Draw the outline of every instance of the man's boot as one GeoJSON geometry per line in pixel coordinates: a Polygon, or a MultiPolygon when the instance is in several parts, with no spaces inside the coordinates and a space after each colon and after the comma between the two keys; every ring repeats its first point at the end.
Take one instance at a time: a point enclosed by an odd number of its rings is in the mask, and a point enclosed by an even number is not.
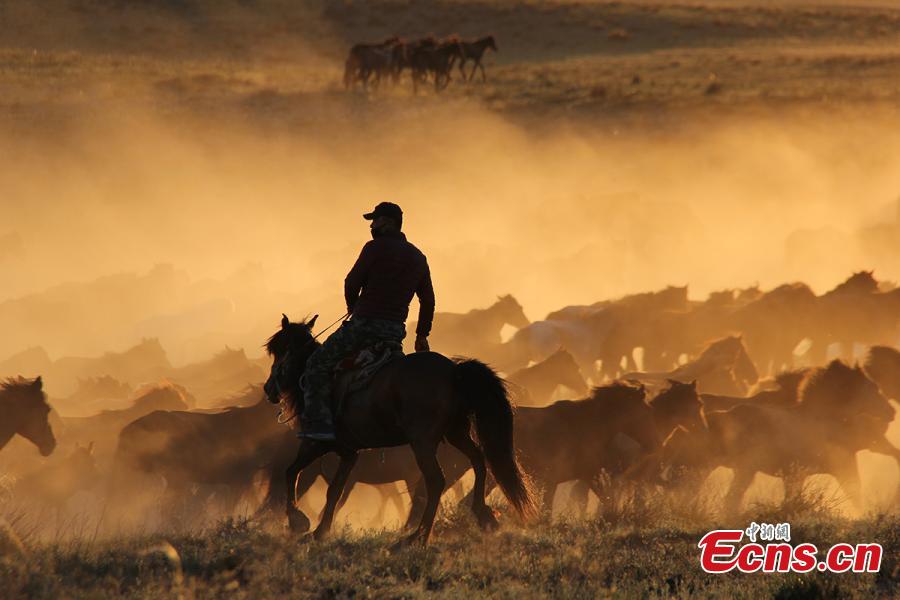
{"type": "Polygon", "coordinates": [[[330,413],[326,410],[321,411],[321,412],[309,417],[305,415],[301,418],[301,430],[297,437],[311,439],[317,441],[334,441],[336,438],[333,424],[330,413]]]}

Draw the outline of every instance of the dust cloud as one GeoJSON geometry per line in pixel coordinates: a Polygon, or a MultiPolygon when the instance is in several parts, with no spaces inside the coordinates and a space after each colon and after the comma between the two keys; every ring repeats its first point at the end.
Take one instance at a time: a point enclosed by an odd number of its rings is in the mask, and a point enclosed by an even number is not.
{"type": "Polygon", "coordinates": [[[722,115],[664,127],[580,126],[576,120],[540,127],[490,112],[471,101],[390,98],[372,102],[338,101],[346,118],[328,118],[305,127],[254,126],[248,120],[160,115],[144,106],[112,105],[58,131],[3,135],[0,186],[5,191],[0,228],[0,260],[4,271],[2,356],[41,344],[53,356],[118,350],[153,335],[177,347],[175,361],[199,360],[227,343],[256,349],[282,311],[298,317],[318,311],[328,322],[342,313],[342,279],[369,234],[361,213],[386,199],[404,206],[406,233],[429,257],[441,312],[489,305],[497,294],[513,293],[533,320],[556,308],[674,284],[688,284],[695,299],[715,289],[802,280],[823,292],[857,269],[875,269],[878,279],[896,279],[900,270],[897,247],[900,135],[892,113],[722,115]]]}

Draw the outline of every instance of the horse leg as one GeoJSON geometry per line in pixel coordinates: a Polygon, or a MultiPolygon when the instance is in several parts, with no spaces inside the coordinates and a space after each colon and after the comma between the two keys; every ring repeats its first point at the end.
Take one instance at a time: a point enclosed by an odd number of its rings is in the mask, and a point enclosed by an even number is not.
{"type": "Polygon", "coordinates": [[[437,458],[437,442],[433,443],[417,444],[413,446],[416,462],[424,477],[427,494],[427,501],[420,524],[413,533],[399,542],[396,548],[417,543],[425,545],[430,535],[437,510],[445,484],[445,478],[440,464],[437,458]]]}
{"type": "Polygon", "coordinates": [[[407,487],[411,502],[411,506],[404,529],[411,529],[415,523],[420,522],[424,512],[424,508],[427,503],[427,495],[423,479],[420,477],[415,480],[406,480],[407,487]]]}
{"type": "Polygon", "coordinates": [[[861,485],[857,467],[855,453],[848,452],[832,458],[830,471],[836,478],[839,482],[842,489],[848,497],[857,511],[862,512],[863,507],[861,493],[861,485]]]}
{"type": "MultiPolygon", "coordinates": [[[[883,437],[880,437],[874,442],[870,448],[872,452],[893,457],[900,467],[900,449],[896,448],[890,441],[883,437]]],[[[896,506],[900,506],[900,485],[898,485],[894,501],[896,506]]]]}
{"type": "Polygon", "coordinates": [[[289,527],[292,531],[303,533],[309,530],[310,524],[308,517],[296,507],[296,486],[298,477],[303,470],[326,452],[325,448],[317,443],[309,443],[304,440],[301,444],[295,459],[287,469],[285,474],[286,492],[286,510],[289,527]]]}
{"type": "Polygon", "coordinates": [[[326,504],[320,522],[315,530],[313,535],[316,540],[321,540],[327,535],[331,528],[336,508],[339,501],[342,495],[350,473],[358,458],[358,452],[352,451],[340,455],[340,461],[337,471],[328,488],[326,496],[326,504]]]}
{"type": "MultiPolygon", "coordinates": [[[[483,65],[479,59],[478,64],[478,66],[480,69],[482,76],[482,83],[486,83],[486,74],[483,65]]],[[[473,71],[473,75],[474,77],[474,73],[473,71]]]]}
{"type": "Polygon", "coordinates": [[[752,482],[755,471],[741,468],[734,468],[734,476],[724,502],[726,516],[734,516],[738,514],[739,507],[744,494],[752,482]]]}
{"type": "MultiPolygon", "coordinates": [[[[344,488],[335,508],[335,512],[339,511],[347,502],[351,493],[358,481],[355,477],[347,479],[349,480],[345,482],[344,488]]],[[[320,522],[325,512],[325,507],[320,512],[319,516],[320,522]]]]}
{"type": "Polygon", "coordinates": [[[484,455],[481,450],[472,439],[469,432],[469,424],[467,420],[464,427],[447,435],[447,441],[463,453],[470,460],[475,476],[472,497],[472,510],[480,527],[486,531],[496,529],[499,525],[493,511],[485,502],[486,467],[484,455]]]}

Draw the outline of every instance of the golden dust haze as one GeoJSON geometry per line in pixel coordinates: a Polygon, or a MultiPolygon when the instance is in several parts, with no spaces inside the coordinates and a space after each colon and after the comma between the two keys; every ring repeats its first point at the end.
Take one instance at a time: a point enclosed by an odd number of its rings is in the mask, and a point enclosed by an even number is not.
{"type": "MultiPolygon", "coordinates": [[[[156,338],[171,365],[153,365],[161,372],[208,360],[226,347],[246,350],[235,362],[268,371],[261,347],[285,313],[295,320],[318,312],[320,328],[343,315],[343,279],[370,234],[361,214],[383,200],[403,206],[407,237],[428,255],[439,311],[458,312],[490,305],[498,295],[513,294],[533,321],[557,309],[675,285],[688,285],[692,300],[716,290],[804,281],[820,294],[860,270],[874,270],[879,281],[900,281],[900,87],[900,11],[888,0],[693,1],[604,2],[489,0],[335,2],[285,0],[0,2],[0,377],[42,374],[28,370],[67,357],[96,357],[156,338]],[[340,82],[348,46],[400,36],[495,33],[501,50],[487,58],[488,82],[412,95],[408,80],[377,92],[345,91],[340,82]]],[[[898,479],[897,467],[865,451],[859,457],[868,505],[883,504],[898,479]]],[[[341,516],[354,525],[394,523],[402,512],[390,505],[382,514],[375,489],[362,487],[341,516]]],[[[180,375],[211,384],[192,408],[222,408],[224,361],[180,375]]],[[[16,439],[0,467],[38,465],[33,448],[16,439]]],[[[50,401],[77,398],[75,377],[44,379],[50,401]]],[[[772,478],[758,477],[753,494],[777,498],[772,478]]],[[[107,449],[97,462],[108,470],[117,431],[105,431],[107,449]]],[[[95,494],[82,507],[98,522],[103,519],[95,494]]],[[[246,494],[251,505],[262,500],[261,484],[246,494]]],[[[316,508],[324,501],[319,483],[311,495],[316,508]]],[[[57,373],[80,373],[67,362],[57,373]]],[[[900,440],[896,419],[888,437],[900,440]]]]}
{"type": "Polygon", "coordinates": [[[702,125],[668,130],[590,131],[567,125],[537,133],[465,101],[433,101],[423,110],[393,102],[351,123],[331,122],[312,131],[255,131],[224,121],[193,126],[124,106],[108,107],[113,115],[48,140],[5,136],[2,168],[5,294],[25,311],[48,312],[17,323],[4,315],[4,354],[41,344],[53,355],[117,350],[157,333],[147,328],[147,319],[195,312],[197,318],[184,320],[179,342],[227,328],[231,334],[215,341],[245,346],[263,338],[280,313],[340,316],[342,279],[369,233],[360,214],[382,199],[402,204],[408,237],[429,255],[440,311],[462,311],[490,304],[496,294],[514,293],[533,320],[556,308],[674,284],[688,284],[697,299],[713,289],[803,280],[822,292],[859,268],[874,268],[879,279],[897,278],[897,247],[873,225],[897,228],[900,140],[892,116],[847,113],[836,119],[814,114],[708,119],[702,125]],[[89,319],[91,334],[72,338],[60,313],[89,319]],[[174,266],[166,287],[154,292],[152,271],[160,263],[174,266]],[[93,279],[131,272],[134,282],[110,283],[108,294],[93,279]],[[203,317],[203,307],[225,308],[222,324],[203,317]],[[146,297],[133,298],[136,285],[146,297]],[[85,295],[88,284],[101,291],[85,295]]]}

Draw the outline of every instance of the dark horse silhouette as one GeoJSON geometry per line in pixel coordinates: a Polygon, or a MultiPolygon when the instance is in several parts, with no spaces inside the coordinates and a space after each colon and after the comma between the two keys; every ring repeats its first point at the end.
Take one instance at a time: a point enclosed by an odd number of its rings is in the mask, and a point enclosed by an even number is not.
{"type": "MultiPolygon", "coordinates": [[[[492,529],[498,525],[493,512],[485,503],[486,461],[509,502],[525,519],[535,512],[532,494],[515,458],[513,434],[513,412],[504,383],[488,366],[476,360],[453,360],[433,352],[420,352],[392,361],[381,369],[368,388],[345,398],[336,425],[337,440],[333,443],[302,439],[295,461],[287,468],[287,517],[292,530],[308,530],[310,521],[296,506],[295,484],[299,473],[321,456],[334,451],[340,458],[339,466],[328,487],[326,505],[313,537],[320,540],[330,529],[336,507],[361,449],[410,445],[425,481],[427,501],[419,527],[397,544],[427,543],[446,480],[437,457],[438,445],[444,438],[468,458],[475,473],[472,510],[482,529],[492,529]],[[470,434],[472,414],[479,443],[475,443],[470,434]]],[[[271,373],[264,387],[267,396],[272,403],[283,402],[294,416],[302,413],[303,403],[300,382],[307,359],[319,345],[311,333],[315,318],[308,322],[292,323],[283,315],[281,327],[265,344],[273,362],[271,373]]]]}
{"type": "Polygon", "coordinates": [[[56,440],[48,420],[50,409],[42,389],[42,380],[40,376],[31,381],[20,377],[6,380],[0,384],[0,434],[0,450],[4,447],[14,435],[19,434],[35,444],[43,456],[51,455],[56,446],[56,440]]]}

